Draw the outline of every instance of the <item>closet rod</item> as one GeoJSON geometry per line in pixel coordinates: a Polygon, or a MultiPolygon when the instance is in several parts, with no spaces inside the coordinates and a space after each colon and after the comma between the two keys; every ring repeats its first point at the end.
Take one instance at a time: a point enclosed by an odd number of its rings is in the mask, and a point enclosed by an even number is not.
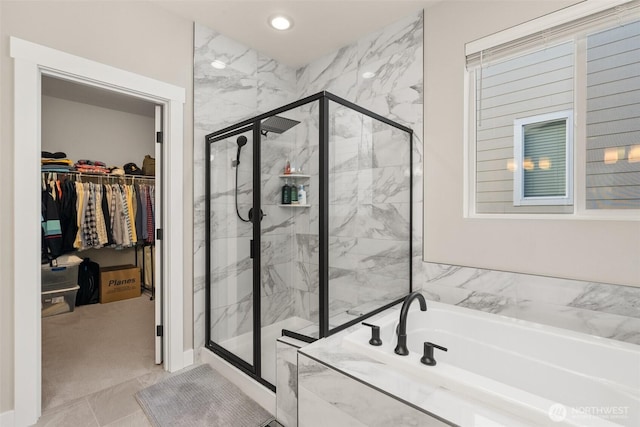
{"type": "Polygon", "coordinates": [[[97,174],[86,173],[74,171],[50,171],[42,170],[41,173],[51,175],[55,174],[55,176],[65,176],[65,175],[77,177],[81,180],[83,178],[96,178],[114,180],[131,180],[132,182],[140,180],[144,180],[155,181],[155,176],[137,175],[119,175],[101,174],[97,174]]]}

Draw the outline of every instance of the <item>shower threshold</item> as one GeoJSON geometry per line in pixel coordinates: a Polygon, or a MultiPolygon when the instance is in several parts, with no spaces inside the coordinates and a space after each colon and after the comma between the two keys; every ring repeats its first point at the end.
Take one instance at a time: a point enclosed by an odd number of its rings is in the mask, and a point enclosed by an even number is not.
{"type": "MultiPolygon", "coordinates": [[[[261,355],[262,366],[261,373],[262,378],[275,386],[276,380],[276,341],[282,334],[282,329],[286,329],[296,331],[315,325],[315,330],[317,330],[317,324],[308,320],[295,316],[272,323],[273,324],[261,327],[261,336],[262,340],[261,355]]],[[[219,344],[239,357],[248,362],[253,361],[253,332],[251,331],[227,340],[219,342],[219,344]]]]}

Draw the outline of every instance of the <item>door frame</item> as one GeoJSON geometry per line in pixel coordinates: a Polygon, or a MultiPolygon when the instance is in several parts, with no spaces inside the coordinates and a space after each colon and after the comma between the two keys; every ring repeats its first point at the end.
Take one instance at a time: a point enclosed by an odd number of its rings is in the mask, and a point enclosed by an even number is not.
{"type": "Polygon", "coordinates": [[[40,230],[33,225],[40,222],[40,166],[37,162],[41,149],[41,76],[46,75],[125,94],[148,100],[163,106],[164,122],[164,135],[162,163],[165,184],[162,189],[163,249],[162,254],[161,289],[163,293],[164,337],[163,343],[164,369],[173,372],[193,363],[193,349],[184,351],[183,340],[183,280],[184,249],[183,236],[183,167],[184,121],[183,114],[186,92],[183,88],[17,38],[10,37],[10,54],[14,61],[14,170],[20,172],[20,179],[15,181],[13,202],[14,226],[13,246],[14,250],[14,407],[15,426],[30,425],[36,423],[41,413],[41,327],[40,296],[41,270],[33,267],[40,264],[40,230]]]}

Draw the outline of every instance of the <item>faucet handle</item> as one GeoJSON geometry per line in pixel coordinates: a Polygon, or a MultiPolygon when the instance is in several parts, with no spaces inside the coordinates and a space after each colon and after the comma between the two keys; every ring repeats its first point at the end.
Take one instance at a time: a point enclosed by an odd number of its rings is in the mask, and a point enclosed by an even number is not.
{"type": "Polygon", "coordinates": [[[446,348],[430,342],[424,342],[424,347],[423,356],[420,360],[420,362],[426,365],[431,366],[435,366],[437,362],[436,361],[433,355],[434,348],[447,352],[449,350],[446,348]]]}
{"type": "Polygon", "coordinates": [[[366,326],[371,328],[372,336],[371,334],[371,339],[369,340],[369,344],[374,346],[378,346],[382,345],[382,341],[380,338],[380,328],[379,326],[363,322],[362,321],[362,325],[366,326]]]}

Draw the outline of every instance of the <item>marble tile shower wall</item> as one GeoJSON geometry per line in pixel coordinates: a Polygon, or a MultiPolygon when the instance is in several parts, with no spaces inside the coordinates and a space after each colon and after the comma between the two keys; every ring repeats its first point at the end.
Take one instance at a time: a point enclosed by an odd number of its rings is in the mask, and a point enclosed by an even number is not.
{"type": "MultiPolygon", "coordinates": [[[[418,12],[315,61],[297,70],[298,94],[300,98],[324,89],[414,130],[413,151],[413,206],[408,205],[408,193],[400,189],[408,187],[408,153],[406,138],[348,109],[339,109],[332,103],[330,109],[330,223],[329,276],[330,317],[354,307],[365,312],[379,301],[387,302],[406,291],[409,272],[407,234],[410,208],[414,210],[414,276],[421,278],[422,206],[423,34],[423,14],[418,12]],[[374,73],[376,78],[368,80],[361,77],[365,70],[374,73]]],[[[312,227],[316,234],[299,233],[296,239],[303,255],[299,269],[304,277],[309,268],[317,270],[317,227],[312,227]],[[311,259],[311,264],[306,264],[305,259],[311,259]]],[[[316,282],[309,290],[310,302],[317,304],[318,288],[316,282]]],[[[313,208],[309,214],[317,218],[313,208]]]]}
{"type": "MultiPolygon", "coordinates": [[[[204,26],[196,24],[194,50],[194,198],[196,202],[194,217],[194,332],[196,349],[204,345],[205,271],[204,204],[205,200],[204,183],[205,165],[203,140],[206,134],[322,90],[327,90],[414,129],[414,212],[420,212],[415,218],[421,218],[422,185],[422,98],[423,22],[422,11],[406,18],[297,70],[285,66],[204,26]],[[218,58],[228,64],[222,72],[211,67],[210,61],[218,58]],[[365,70],[376,73],[376,79],[365,80],[360,76],[365,70]]],[[[304,120],[295,129],[296,141],[290,154],[312,177],[308,182],[310,208],[288,212],[282,208],[265,217],[266,235],[263,244],[263,316],[268,323],[292,315],[314,320],[318,310],[318,137],[317,108],[310,106],[297,112],[304,120]],[[290,250],[282,250],[288,226],[296,233],[290,250]],[[292,261],[293,268],[287,273],[286,261],[292,261]],[[287,281],[291,287],[285,291],[287,281]]],[[[214,235],[221,237],[213,244],[215,253],[225,253],[218,260],[220,268],[212,273],[227,281],[220,288],[222,302],[213,314],[213,325],[230,336],[249,328],[250,310],[249,295],[242,284],[250,273],[248,258],[227,230],[233,230],[242,237],[243,229],[236,219],[232,203],[234,177],[229,165],[235,149],[232,145],[222,149],[220,171],[222,185],[212,207],[219,216],[213,219],[214,235]],[[240,330],[234,330],[234,324],[240,326],[240,330]]],[[[275,176],[287,147],[279,137],[263,154],[263,165],[274,170],[263,170],[263,193],[270,194],[283,184],[275,176]]],[[[337,240],[333,244],[342,245],[342,253],[350,251],[360,258],[368,256],[371,264],[373,259],[396,250],[392,248],[372,245],[363,251],[366,241],[344,243],[337,240]]],[[[240,198],[246,197],[250,188],[240,172],[240,198]]],[[[414,242],[421,242],[421,220],[414,222],[414,242]]],[[[413,259],[420,259],[422,248],[414,244],[413,259]]],[[[263,197],[263,201],[276,199],[263,197]]],[[[422,270],[417,268],[414,275],[422,270]]]]}
{"type": "Polygon", "coordinates": [[[409,173],[410,147],[408,135],[385,124],[349,109],[330,103],[329,174],[329,293],[330,316],[352,309],[361,312],[366,312],[390,302],[406,294],[409,288],[409,246],[410,184],[409,173]]]}
{"type": "MultiPolygon", "coordinates": [[[[413,276],[415,289],[421,289],[430,298],[448,303],[542,323],[623,341],[640,344],[640,288],[595,283],[422,262],[422,224],[423,206],[422,173],[423,157],[422,12],[407,18],[297,70],[282,65],[203,26],[195,25],[194,100],[195,104],[194,185],[196,205],[194,219],[194,282],[195,348],[204,346],[204,290],[205,276],[204,233],[204,136],[208,133],[322,90],[327,90],[414,129],[413,160],[413,276]],[[214,58],[223,60],[230,65],[224,71],[216,71],[209,64],[214,58]],[[376,73],[376,79],[365,80],[360,76],[364,70],[376,73]]],[[[272,227],[271,246],[275,246],[278,233],[291,223],[295,234],[290,253],[273,255],[271,267],[265,269],[266,294],[263,305],[277,318],[276,312],[284,306],[295,307],[282,315],[294,315],[313,319],[318,309],[318,203],[318,133],[317,112],[309,108],[297,112],[302,123],[294,128],[296,142],[291,155],[312,177],[308,182],[310,208],[291,212],[281,209],[264,219],[272,227]],[[290,255],[294,267],[290,273],[283,269],[290,255]],[[293,290],[285,293],[283,285],[289,279],[293,290]]],[[[214,227],[220,240],[216,242],[218,254],[238,254],[232,233],[243,233],[236,220],[231,190],[234,177],[228,164],[236,151],[232,144],[222,149],[219,182],[226,182],[226,189],[217,201],[223,214],[214,216],[214,227]]],[[[365,239],[345,241],[336,235],[331,241],[334,260],[342,254],[379,256],[383,253],[365,239]]],[[[223,304],[218,318],[249,326],[247,294],[241,287],[237,304],[223,304]]],[[[222,267],[216,274],[230,274],[241,283],[250,270],[245,258],[224,261],[222,267]]],[[[270,164],[281,167],[280,162],[285,141],[277,138],[270,164]]],[[[249,193],[241,178],[241,198],[249,193]]],[[[249,153],[245,146],[243,162],[249,162],[249,153]]],[[[230,280],[226,289],[236,289],[236,283],[230,280]]],[[[279,181],[270,175],[267,185],[274,184],[279,181]]]]}
{"type": "MultiPolygon", "coordinates": [[[[196,24],[194,43],[194,298],[194,344],[197,349],[204,345],[205,329],[205,161],[204,137],[210,133],[296,100],[295,70],[202,25],[196,24]],[[223,70],[217,70],[209,64],[215,59],[223,60],[228,66],[223,70]]],[[[212,199],[212,233],[216,238],[212,245],[215,261],[212,273],[218,284],[212,315],[212,325],[220,341],[251,329],[251,265],[248,250],[250,227],[236,218],[234,200],[235,169],[231,167],[231,160],[235,158],[236,146],[234,141],[214,143],[213,162],[215,193],[212,199]]],[[[283,287],[289,273],[281,267],[287,258],[291,262],[292,250],[282,249],[276,242],[286,233],[291,221],[282,215],[266,216],[270,229],[264,243],[264,287],[262,301],[262,317],[267,324],[292,315],[282,307],[291,307],[291,293],[283,287]],[[278,246],[277,254],[272,250],[278,246]]],[[[243,148],[239,181],[240,212],[246,217],[251,189],[251,162],[250,143],[243,148]]],[[[274,155],[285,146],[274,144],[274,155]]]]}
{"type": "Polygon", "coordinates": [[[544,324],[635,344],[640,344],[640,288],[634,287],[539,276],[433,263],[423,263],[425,279],[422,291],[427,298],[442,302],[544,324]]]}

